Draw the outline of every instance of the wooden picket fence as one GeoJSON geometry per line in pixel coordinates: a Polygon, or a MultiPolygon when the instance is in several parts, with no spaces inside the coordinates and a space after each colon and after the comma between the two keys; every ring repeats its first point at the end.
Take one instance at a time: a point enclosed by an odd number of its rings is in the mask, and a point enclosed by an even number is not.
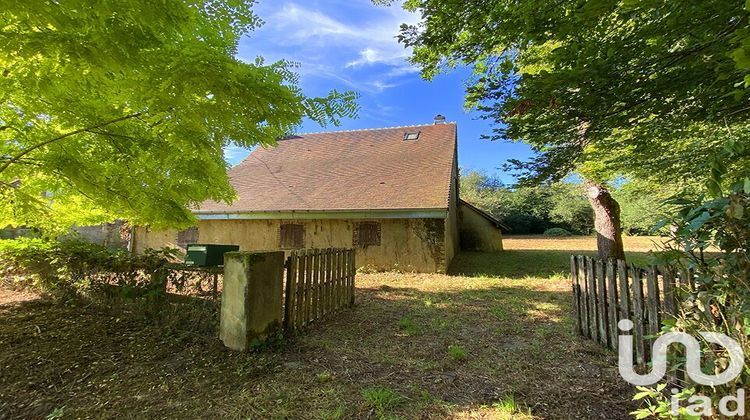
{"type": "Polygon", "coordinates": [[[663,320],[676,314],[678,303],[676,292],[679,286],[695,290],[694,277],[692,271],[676,271],[672,269],[653,266],[642,268],[621,260],[604,261],[586,256],[571,256],[571,270],[576,326],[578,333],[614,350],[618,348],[618,334],[626,334],[618,329],[618,320],[629,319],[635,324],[632,331],[635,359],[638,364],[643,364],[650,360],[650,351],[654,336],[660,331],[663,320]]]}
{"type": "Polygon", "coordinates": [[[354,249],[315,249],[296,251],[292,251],[286,262],[286,277],[284,307],[284,328],[288,331],[294,331],[310,324],[328,315],[354,304],[355,277],[356,273],[355,254],[354,249]]]}

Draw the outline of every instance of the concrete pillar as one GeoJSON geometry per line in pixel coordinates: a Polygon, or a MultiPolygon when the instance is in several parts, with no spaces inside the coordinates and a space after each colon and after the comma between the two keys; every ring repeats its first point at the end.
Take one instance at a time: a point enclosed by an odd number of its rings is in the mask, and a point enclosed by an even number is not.
{"type": "Polygon", "coordinates": [[[282,317],[283,274],[284,266],[284,251],[275,252],[227,252],[224,257],[224,276],[220,320],[220,338],[225,345],[233,350],[244,351],[264,341],[275,334],[281,327],[282,317]]]}

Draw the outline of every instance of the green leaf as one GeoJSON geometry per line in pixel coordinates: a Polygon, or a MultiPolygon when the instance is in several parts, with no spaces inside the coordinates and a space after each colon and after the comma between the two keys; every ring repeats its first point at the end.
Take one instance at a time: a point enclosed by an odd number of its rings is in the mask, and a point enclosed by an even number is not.
{"type": "Polygon", "coordinates": [[[653,392],[651,391],[642,391],[644,392],[639,392],[634,395],[632,399],[635,400],[639,400],[647,397],[651,397],[653,394],[653,392]]]}
{"type": "Polygon", "coordinates": [[[711,219],[711,215],[708,211],[704,211],[697,217],[690,221],[688,225],[689,229],[694,232],[700,229],[705,223],[711,219]]]}
{"type": "Polygon", "coordinates": [[[726,209],[726,215],[731,218],[738,219],[742,219],[744,214],[744,207],[741,203],[732,201],[726,209]]]}

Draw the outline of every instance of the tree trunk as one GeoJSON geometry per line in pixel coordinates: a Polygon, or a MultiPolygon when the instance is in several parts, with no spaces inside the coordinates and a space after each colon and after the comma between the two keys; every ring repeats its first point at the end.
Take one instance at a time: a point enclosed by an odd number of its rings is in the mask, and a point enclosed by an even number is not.
{"type": "Polygon", "coordinates": [[[607,260],[611,258],[620,259],[625,259],[622,237],[622,233],[620,215],[620,207],[618,203],[611,195],[607,188],[601,184],[586,179],[585,184],[588,199],[594,211],[594,219],[595,229],[597,233],[597,245],[599,258],[607,260]]]}

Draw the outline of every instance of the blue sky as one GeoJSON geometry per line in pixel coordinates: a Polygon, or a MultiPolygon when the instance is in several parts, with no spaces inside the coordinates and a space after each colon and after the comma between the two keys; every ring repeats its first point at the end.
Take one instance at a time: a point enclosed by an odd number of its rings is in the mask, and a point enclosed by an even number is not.
{"type": "MultiPolygon", "coordinates": [[[[492,130],[489,122],[478,119],[479,113],[464,110],[464,84],[470,73],[465,69],[442,75],[430,82],[421,79],[417,69],[405,60],[411,53],[394,39],[402,22],[414,23],[419,19],[396,5],[388,7],[373,5],[370,0],[261,0],[254,9],[265,24],[241,40],[238,53],[240,59],[252,61],[259,55],[270,61],[285,59],[299,63],[300,84],[307,96],[325,95],[331,89],[356,91],[361,95],[358,102],[361,108],[357,119],[343,121],[341,126],[327,129],[355,129],[430,123],[436,114],[444,114],[448,120],[457,122],[459,131],[459,165],[464,169],[478,169],[497,174],[504,182],[513,183],[513,177],[497,169],[508,158],[526,158],[532,153],[527,145],[481,140],[479,136],[492,130]]],[[[228,148],[225,155],[231,164],[239,163],[249,152],[236,148],[228,148]]],[[[300,132],[324,131],[316,124],[307,121],[300,132]]]]}

